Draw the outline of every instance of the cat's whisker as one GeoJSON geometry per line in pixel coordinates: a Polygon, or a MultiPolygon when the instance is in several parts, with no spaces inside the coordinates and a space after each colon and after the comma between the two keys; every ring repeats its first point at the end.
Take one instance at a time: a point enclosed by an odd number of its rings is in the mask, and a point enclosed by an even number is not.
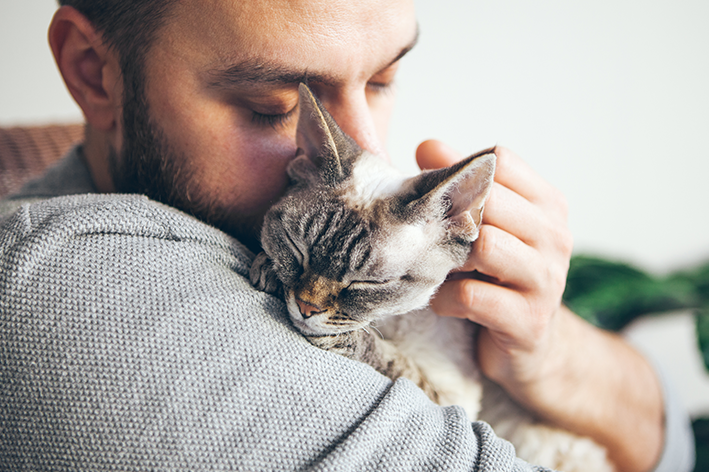
{"type": "Polygon", "coordinates": [[[380,330],[375,326],[373,325],[369,325],[379,334],[380,338],[384,339],[384,337],[380,330]]]}

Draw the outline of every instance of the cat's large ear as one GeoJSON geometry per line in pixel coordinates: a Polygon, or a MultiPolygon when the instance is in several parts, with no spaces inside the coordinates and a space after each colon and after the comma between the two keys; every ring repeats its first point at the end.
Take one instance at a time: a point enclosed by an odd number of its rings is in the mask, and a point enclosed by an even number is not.
{"type": "Polygon", "coordinates": [[[299,149],[296,157],[289,170],[291,177],[310,180],[314,171],[323,182],[329,185],[334,185],[342,181],[350,175],[354,158],[361,153],[361,149],[353,139],[346,135],[327,111],[306,85],[302,83],[299,86],[299,115],[297,127],[296,143],[299,149]]]}
{"type": "Polygon", "coordinates": [[[482,218],[483,209],[492,188],[496,162],[494,147],[477,153],[450,167],[426,172],[411,179],[402,195],[398,198],[393,210],[407,220],[427,219],[431,217],[442,217],[450,235],[454,237],[472,241],[477,238],[482,218]]]}

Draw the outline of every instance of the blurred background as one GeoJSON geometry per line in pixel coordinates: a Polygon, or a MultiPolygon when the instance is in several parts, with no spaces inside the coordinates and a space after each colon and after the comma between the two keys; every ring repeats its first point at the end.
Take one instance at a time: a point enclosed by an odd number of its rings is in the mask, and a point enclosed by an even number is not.
{"type": "MultiPolygon", "coordinates": [[[[395,165],[410,174],[417,171],[413,155],[417,144],[428,138],[442,139],[465,155],[498,143],[516,151],[541,175],[565,193],[570,203],[570,224],[577,252],[631,263],[643,270],[659,276],[680,269],[697,266],[709,260],[709,4],[706,0],[601,0],[580,2],[507,0],[423,1],[416,1],[421,32],[419,44],[403,62],[398,80],[398,100],[391,127],[389,150],[395,165]]],[[[0,127],[81,122],[82,116],[61,81],[46,41],[46,30],[56,6],[55,0],[0,0],[0,127]]],[[[642,349],[650,352],[679,388],[684,401],[693,416],[709,416],[709,380],[697,351],[694,319],[688,311],[649,317],[633,323],[625,334],[642,349]]]]}

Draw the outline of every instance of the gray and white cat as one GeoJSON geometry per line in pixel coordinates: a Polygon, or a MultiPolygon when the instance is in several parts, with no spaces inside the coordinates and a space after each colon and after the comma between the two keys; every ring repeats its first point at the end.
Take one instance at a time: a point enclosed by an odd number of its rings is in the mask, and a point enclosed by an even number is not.
{"type": "Polygon", "coordinates": [[[287,170],[292,183],[283,198],[266,214],[261,235],[262,252],[255,258],[251,270],[251,282],[259,289],[284,297],[293,324],[313,345],[368,364],[393,380],[403,376],[416,383],[431,399],[442,405],[462,405],[471,419],[487,420],[498,434],[515,444],[519,456],[534,463],[566,471],[613,471],[603,448],[589,440],[539,423],[517,405],[499,387],[482,378],[474,358],[475,325],[467,320],[439,317],[426,307],[431,297],[453,269],[463,265],[478,234],[485,203],[493,183],[496,158],[492,148],[472,156],[451,167],[422,173],[405,179],[379,157],[361,149],[337,124],[306,86],[301,84],[297,139],[299,151],[287,170]]]}

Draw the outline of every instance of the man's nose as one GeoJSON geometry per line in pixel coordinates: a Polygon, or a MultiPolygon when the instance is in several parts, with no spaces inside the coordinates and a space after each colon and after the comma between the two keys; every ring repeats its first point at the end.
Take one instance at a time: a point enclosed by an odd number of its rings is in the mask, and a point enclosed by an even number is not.
{"type": "Polygon", "coordinates": [[[344,132],[354,139],[360,147],[375,154],[384,156],[386,152],[377,131],[377,128],[364,91],[358,92],[341,93],[334,99],[324,103],[324,105],[344,132]]]}

